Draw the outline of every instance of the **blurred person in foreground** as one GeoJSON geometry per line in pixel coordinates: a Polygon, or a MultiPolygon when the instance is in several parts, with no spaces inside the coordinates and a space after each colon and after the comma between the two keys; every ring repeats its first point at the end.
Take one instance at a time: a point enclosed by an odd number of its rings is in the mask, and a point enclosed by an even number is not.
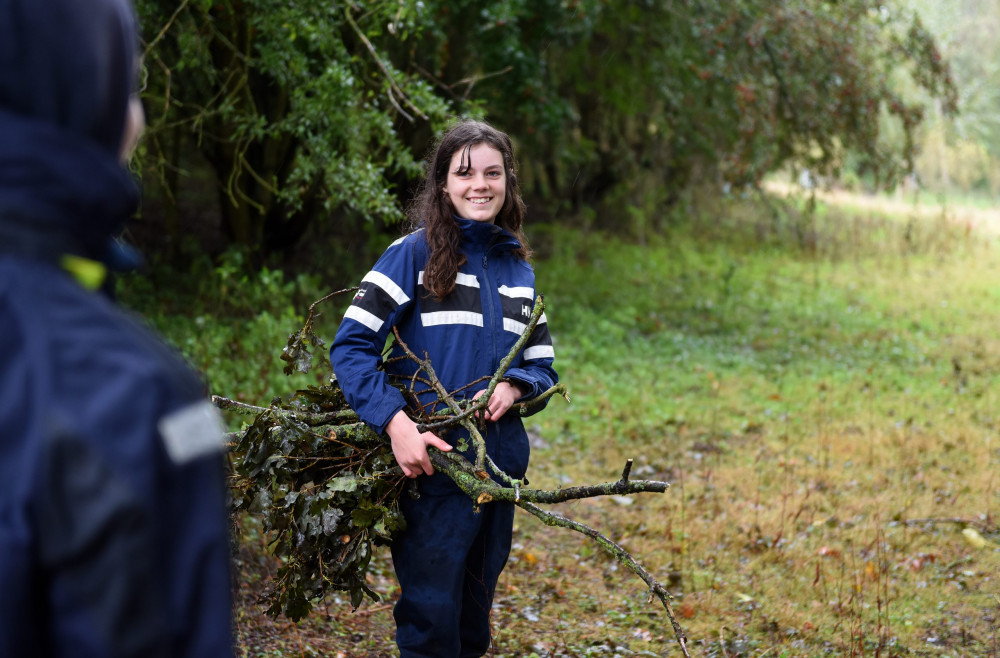
{"type": "Polygon", "coordinates": [[[107,295],[107,272],[121,256],[114,240],[138,204],[138,190],[125,165],[145,122],[135,90],[138,36],[132,7],[124,0],[0,0],[0,656],[145,657],[232,656],[231,614],[221,420],[204,396],[202,381],[150,331],[115,307],[107,295]]]}

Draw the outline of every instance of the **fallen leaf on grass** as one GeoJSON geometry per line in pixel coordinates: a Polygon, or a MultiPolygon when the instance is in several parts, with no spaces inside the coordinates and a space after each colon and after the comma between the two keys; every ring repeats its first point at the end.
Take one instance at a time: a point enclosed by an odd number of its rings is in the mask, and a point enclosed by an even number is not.
{"type": "Polygon", "coordinates": [[[823,546],[818,549],[817,554],[818,555],[823,557],[840,558],[841,554],[839,550],[827,546],[823,546]]]}
{"type": "Polygon", "coordinates": [[[970,545],[976,548],[983,548],[985,547],[990,543],[982,537],[978,531],[972,528],[966,528],[961,531],[963,535],[970,545]]]}
{"type": "Polygon", "coordinates": [[[638,628],[633,631],[632,635],[637,639],[647,642],[652,641],[652,635],[650,631],[638,628]]]}
{"type": "Polygon", "coordinates": [[[926,564],[935,562],[937,559],[937,555],[933,554],[924,554],[922,553],[905,561],[906,566],[912,571],[917,572],[926,564]]]}

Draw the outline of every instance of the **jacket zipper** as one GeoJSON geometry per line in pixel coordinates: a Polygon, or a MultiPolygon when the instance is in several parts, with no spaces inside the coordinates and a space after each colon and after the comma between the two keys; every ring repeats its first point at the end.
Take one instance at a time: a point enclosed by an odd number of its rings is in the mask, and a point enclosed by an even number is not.
{"type": "MultiPolygon", "coordinates": [[[[488,259],[488,255],[492,245],[488,245],[484,250],[482,264],[490,314],[490,320],[489,324],[490,330],[492,362],[489,374],[491,375],[495,370],[498,363],[497,348],[497,328],[494,299],[494,289],[489,272],[488,259]]],[[[501,435],[498,423],[494,423],[493,431],[496,432],[496,447],[494,452],[493,459],[498,462],[501,459],[500,454],[501,435]]]]}
{"type": "Polygon", "coordinates": [[[483,254],[482,264],[486,286],[490,317],[490,331],[492,352],[491,352],[493,360],[491,366],[494,371],[498,360],[496,342],[496,320],[494,300],[494,291],[491,279],[489,273],[488,258],[488,254],[490,247],[487,247],[483,254]]]}

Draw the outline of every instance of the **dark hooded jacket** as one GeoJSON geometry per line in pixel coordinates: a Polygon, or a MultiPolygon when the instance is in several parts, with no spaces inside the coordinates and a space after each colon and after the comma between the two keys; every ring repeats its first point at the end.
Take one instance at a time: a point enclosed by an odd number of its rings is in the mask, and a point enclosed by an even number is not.
{"type": "Polygon", "coordinates": [[[131,8],[122,0],[0,0],[0,657],[231,656],[228,544],[224,510],[221,422],[205,398],[200,379],[144,327],[70,273],[74,262],[98,271],[114,257],[109,247],[138,203],[135,182],[118,160],[135,68],[136,32],[131,8]]]}

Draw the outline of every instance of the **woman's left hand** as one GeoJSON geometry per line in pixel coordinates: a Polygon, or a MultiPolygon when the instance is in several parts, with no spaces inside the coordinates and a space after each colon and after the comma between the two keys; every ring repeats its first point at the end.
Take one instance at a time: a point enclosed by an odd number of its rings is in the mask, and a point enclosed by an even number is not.
{"type": "MultiPolygon", "coordinates": [[[[506,381],[502,381],[497,384],[486,408],[481,412],[484,419],[489,421],[496,422],[508,411],[515,402],[523,396],[522,390],[517,386],[506,381]]],[[[477,399],[485,393],[486,389],[478,391],[473,398],[477,399]]]]}

